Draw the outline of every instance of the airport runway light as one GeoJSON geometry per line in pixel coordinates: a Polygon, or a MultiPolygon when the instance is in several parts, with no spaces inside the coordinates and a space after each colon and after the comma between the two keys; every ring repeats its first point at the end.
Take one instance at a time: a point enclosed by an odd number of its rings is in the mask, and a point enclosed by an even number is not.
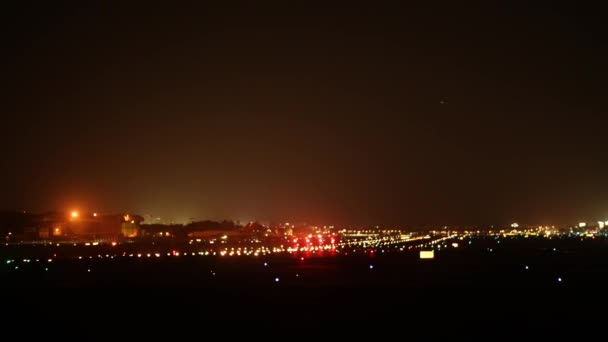
{"type": "Polygon", "coordinates": [[[420,259],[433,259],[434,257],[434,251],[432,250],[428,251],[420,251],[420,259]]]}

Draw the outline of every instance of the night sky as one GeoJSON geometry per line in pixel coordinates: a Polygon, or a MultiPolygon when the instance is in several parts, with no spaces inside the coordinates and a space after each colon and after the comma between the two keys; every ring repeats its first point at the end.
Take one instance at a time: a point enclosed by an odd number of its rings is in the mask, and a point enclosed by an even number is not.
{"type": "Polygon", "coordinates": [[[224,219],[350,224],[453,224],[522,222],[556,224],[608,218],[606,67],[608,56],[602,12],[597,9],[509,2],[469,5],[454,1],[420,7],[408,4],[345,3],[329,7],[326,2],[219,4],[162,7],[129,5],[23,4],[17,8],[3,5],[1,74],[2,96],[0,208],[34,211],[73,210],[150,214],[167,220],[224,219]]]}

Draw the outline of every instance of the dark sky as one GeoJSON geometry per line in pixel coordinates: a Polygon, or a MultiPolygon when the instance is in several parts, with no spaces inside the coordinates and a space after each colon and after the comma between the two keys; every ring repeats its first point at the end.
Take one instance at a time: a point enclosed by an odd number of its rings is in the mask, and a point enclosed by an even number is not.
{"type": "Polygon", "coordinates": [[[163,7],[127,5],[41,4],[22,2],[17,7],[3,7],[1,73],[3,122],[0,138],[4,151],[0,173],[0,208],[37,211],[78,209],[106,212],[130,211],[181,221],[190,219],[291,220],[324,223],[392,224],[456,224],[497,222],[570,223],[583,219],[608,219],[606,64],[608,57],[603,19],[599,9],[510,2],[465,5],[458,0],[419,7],[408,2],[329,5],[325,2],[234,3],[201,1],[198,5],[163,7]]]}

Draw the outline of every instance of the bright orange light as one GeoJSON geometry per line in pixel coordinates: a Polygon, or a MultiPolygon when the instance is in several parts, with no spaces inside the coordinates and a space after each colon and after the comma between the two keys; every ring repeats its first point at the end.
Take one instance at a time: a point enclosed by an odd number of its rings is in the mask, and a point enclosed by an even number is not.
{"type": "Polygon", "coordinates": [[[117,244],[117,242],[112,242],[111,244],[112,246],[116,246],[117,244]]]}
{"type": "Polygon", "coordinates": [[[129,221],[131,221],[130,215],[128,214],[127,213],[124,217],[124,220],[128,222],[129,221]]]}
{"type": "Polygon", "coordinates": [[[93,216],[96,217],[97,217],[97,213],[93,213],[93,216]]]}
{"type": "Polygon", "coordinates": [[[76,211],[72,211],[71,213],[71,217],[73,218],[77,218],[79,215],[80,214],[76,211]]]}
{"type": "Polygon", "coordinates": [[[55,232],[59,232],[61,230],[59,228],[55,228],[55,232]]]}

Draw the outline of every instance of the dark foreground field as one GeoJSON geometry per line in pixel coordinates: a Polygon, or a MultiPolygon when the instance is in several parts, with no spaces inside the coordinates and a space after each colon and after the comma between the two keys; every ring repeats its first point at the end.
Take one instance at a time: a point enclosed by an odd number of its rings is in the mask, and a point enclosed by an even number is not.
{"type": "Polygon", "coordinates": [[[481,327],[549,327],[556,330],[565,325],[595,325],[605,320],[606,304],[605,293],[608,288],[608,242],[603,239],[507,239],[481,238],[461,241],[458,248],[442,248],[433,260],[420,260],[416,251],[402,252],[397,251],[331,256],[308,256],[302,261],[299,256],[217,257],[188,256],[151,258],[79,259],[56,260],[50,263],[39,262],[2,264],[0,273],[2,284],[4,314],[14,319],[53,322],[77,325],[113,324],[157,325],[163,322],[178,322],[188,326],[213,319],[226,321],[249,320],[300,325],[304,322],[351,320],[397,322],[399,327],[414,329],[421,323],[432,326],[474,329],[481,327]]]}

